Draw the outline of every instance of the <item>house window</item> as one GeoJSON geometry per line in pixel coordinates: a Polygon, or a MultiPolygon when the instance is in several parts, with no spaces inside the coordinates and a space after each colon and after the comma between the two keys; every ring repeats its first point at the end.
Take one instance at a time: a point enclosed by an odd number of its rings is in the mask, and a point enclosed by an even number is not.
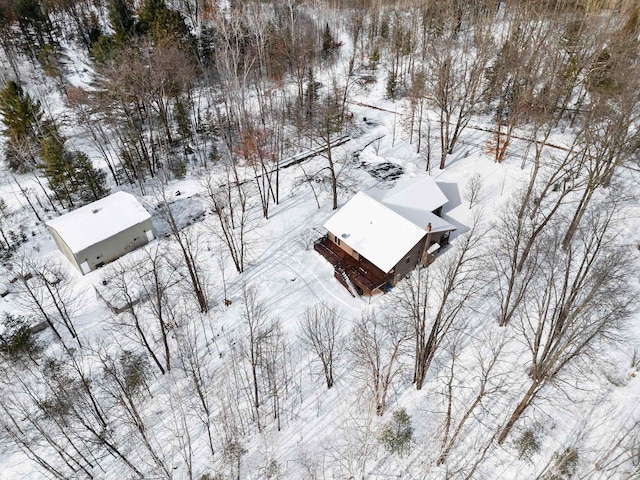
{"type": "Polygon", "coordinates": [[[341,243],[340,239],[336,236],[334,236],[335,242],[338,245],[342,244],[341,243]]]}
{"type": "Polygon", "coordinates": [[[411,258],[410,254],[408,257],[406,257],[405,261],[406,263],[410,263],[411,259],[411,258]]]}

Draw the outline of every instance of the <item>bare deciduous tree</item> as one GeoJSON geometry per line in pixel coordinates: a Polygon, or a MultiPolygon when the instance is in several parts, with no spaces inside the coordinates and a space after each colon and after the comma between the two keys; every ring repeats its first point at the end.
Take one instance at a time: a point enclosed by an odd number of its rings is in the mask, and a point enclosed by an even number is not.
{"type": "Polygon", "coordinates": [[[439,115],[441,152],[440,169],[445,167],[447,155],[451,154],[465,128],[478,108],[483,91],[483,76],[489,61],[492,48],[492,26],[479,21],[474,31],[461,34],[454,32],[430,39],[428,46],[428,62],[430,70],[427,95],[432,104],[437,108],[439,115]]]}
{"type": "Polygon", "coordinates": [[[469,178],[465,185],[465,189],[463,194],[464,198],[469,204],[469,209],[471,209],[476,202],[480,199],[480,195],[482,188],[482,180],[480,174],[475,174],[469,178]]]}
{"type": "Polygon", "coordinates": [[[146,300],[143,289],[139,284],[140,276],[136,273],[142,266],[135,262],[124,263],[124,262],[107,269],[108,275],[103,296],[111,306],[122,312],[112,316],[111,321],[119,334],[134,338],[136,342],[143,346],[163,376],[166,372],[166,361],[164,365],[156,351],[156,347],[143,312],[141,303],[146,300]]]}
{"type": "Polygon", "coordinates": [[[611,213],[594,214],[579,232],[579,242],[567,250],[562,250],[562,241],[557,232],[546,239],[545,244],[547,255],[539,259],[542,267],[525,293],[515,328],[519,333],[531,357],[528,367],[529,385],[499,435],[498,442],[503,443],[514,425],[543,389],[559,378],[578,359],[593,353],[598,344],[623,323],[630,311],[633,296],[629,289],[629,273],[624,250],[611,244],[611,213]]]}
{"type": "Polygon", "coordinates": [[[226,174],[225,182],[220,185],[216,185],[211,177],[207,178],[205,184],[210,203],[210,207],[215,215],[215,221],[209,225],[214,234],[223,242],[229,253],[238,273],[242,273],[246,266],[249,235],[254,226],[250,219],[250,198],[247,185],[240,176],[236,165],[225,168],[226,174]]]}
{"type": "Polygon", "coordinates": [[[586,125],[583,137],[584,143],[581,148],[585,154],[583,168],[584,187],[579,201],[575,209],[563,240],[563,248],[569,248],[571,241],[590,205],[595,193],[601,189],[610,186],[616,172],[631,160],[637,148],[637,131],[631,127],[638,119],[638,115],[634,107],[637,103],[637,91],[633,89],[633,93],[621,98],[619,104],[613,107],[608,103],[595,107],[592,115],[585,119],[586,125]]]}
{"type": "Polygon", "coordinates": [[[22,306],[48,325],[59,340],[64,341],[56,325],[63,325],[81,347],[80,339],[73,323],[77,299],[72,287],[72,281],[65,269],[60,264],[43,262],[23,255],[13,263],[13,272],[16,276],[16,285],[19,295],[17,300],[22,306]]]}
{"type": "Polygon", "coordinates": [[[406,323],[397,321],[389,316],[378,317],[373,315],[363,315],[356,323],[353,328],[350,349],[355,362],[355,367],[359,375],[365,383],[365,387],[370,393],[370,399],[377,415],[382,416],[386,410],[388,393],[396,376],[400,372],[401,364],[402,347],[410,338],[411,333],[406,327],[406,323]]]}
{"type": "Polygon", "coordinates": [[[214,439],[212,422],[216,405],[211,393],[211,388],[215,381],[210,355],[205,350],[201,348],[199,334],[192,323],[187,323],[181,330],[179,341],[180,347],[178,353],[181,368],[189,380],[189,395],[185,399],[186,403],[192,404],[198,418],[206,430],[207,439],[212,459],[215,457],[214,439]]]}
{"type": "Polygon", "coordinates": [[[334,77],[334,82],[333,89],[322,107],[318,107],[318,111],[315,116],[311,127],[312,141],[325,149],[321,155],[327,160],[327,166],[322,170],[326,170],[332,199],[332,207],[334,210],[338,208],[338,194],[340,181],[341,165],[338,161],[338,158],[334,143],[338,137],[346,128],[348,112],[346,105],[346,94],[343,87],[337,85],[337,81],[334,77]]]}
{"type": "Polygon", "coordinates": [[[136,276],[142,297],[145,301],[145,306],[158,321],[158,328],[163,346],[166,372],[171,370],[171,351],[169,337],[172,327],[177,325],[174,302],[170,301],[175,294],[174,290],[178,282],[177,277],[177,269],[169,260],[169,253],[160,245],[154,245],[144,250],[145,254],[144,260],[131,270],[136,276]]]}
{"type": "Polygon", "coordinates": [[[322,303],[306,309],[300,322],[300,331],[299,336],[302,343],[305,347],[314,351],[320,361],[326,382],[327,388],[331,388],[334,384],[334,365],[337,357],[340,352],[343,339],[343,329],[342,320],[336,308],[322,303]]]}
{"type": "Polygon", "coordinates": [[[371,461],[376,456],[379,443],[376,438],[374,426],[374,416],[371,411],[361,412],[358,408],[358,412],[346,412],[342,414],[344,419],[337,428],[337,432],[331,432],[326,441],[328,452],[330,471],[339,478],[365,478],[371,461]]]}
{"type": "Polygon", "coordinates": [[[268,317],[264,304],[258,295],[257,290],[253,287],[244,286],[243,291],[243,318],[246,336],[243,339],[243,355],[248,363],[249,373],[251,379],[252,401],[255,421],[260,431],[262,428],[260,412],[262,387],[261,389],[261,383],[260,368],[264,361],[265,347],[274,333],[275,325],[268,317]]]}
{"type": "MultiPolygon", "coordinates": [[[[445,463],[457,444],[470,434],[473,429],[487,430],[491,428],[487,425],[472,425],[472,421],[480,409],[485,416],[491,415],[490,410],[487,406],[494,398],[505,393],[506,385],[506,374],[500,371],[501,354],[506,342],[505,335],[497,338],[489,331],[478,338],[473,338],[477,343],[473,344],[474,360],[470,369],[467,365],[458,365],[458,360],[466,339],[463,333],[452,339],[447,347],[450,358],[446,359],[449,364],[447,370],[445,385],[446,408],[442,449],[437,460],[438,464],[445,463]]],[[[451,468],[463,467],[454,461],[451,468]]]]}
{"type": "Polygon", "coordinates": [[[198,258],[200,246],[200,240],[196,233],[190,229],[180,226],[177,221],[172,210],[166,190],[162,185],[156,184],[156,192],[159,210],[164,220],[167,222],[171,236],[178,246],[183,260],[183,264],[187,271],[192,291],[202,313],[207,312],[209,308],[209,301],[207,293],[206,274],[203,270],[202,263],[198,258]]]}
{"type": "Polygon", "coordinates": [[[96,352],[102,371],[100,382],[103,392],[115,403],[110,414],[118,419],[118,424],[141,443],[149,455],[153,466],[146,467],[152,472],[165,478],[171,478],[171,469],[168,464],[162,445],[155,437],[143,409],[144,404],[142,395],[146,387],[146,372],[137,368],[135,363],[131,362],[132,357],[124,355],[115,357],[104,349],[100,349],[96,352]]]}
{"type": "Polygon", "coordinates": [[[261,370],[265,383],[264,390],[266,394],[265,397],[270,400],[272,417],[275,421],[277,430],[280,431],[282,427],[282,414],[284,410],[283,405],[287,398],[288,391],[291,381],[290,349],[279,320],[274,320],[270,326],[270,331],[262,348],[261,357],[261,370]]]}
{"type": "Polygon", "coordinates": [[[435,354],[468,302],[478,293],[481,279],[479,264],[480,228],[476,222],[467,233],[460,238],[454,252],[450,252],[428,267],[420,266],[402,283],[398,287],[398,293],[396,299],[398,310],[410,332],[415,345],[413,356],[414,364],[413,379],[417,389],[421,389],[425,378],[435,354]]]}
{"type": "Polygon", "coordinates": [[[573,192],[581,188],[584,183],[579,178],[586,153],[578,148],[580,133],[578,133],[571,147],[561,156],[550,155],[548,159],[542,159],[541,155],[542,147],[537,145],[533,168],[526,188],[516,194],[499,214],[494,227],[497,245],[492,254],[492,269],[498,273],[495,283],[501,303],[499,318],[499,324],[503,326],[508,324],[521,300],[527,285],[537,265],[536,260],[532,258],[539,249],[539,238],[551,228],[561,228],[561,215],[573,192]]]}

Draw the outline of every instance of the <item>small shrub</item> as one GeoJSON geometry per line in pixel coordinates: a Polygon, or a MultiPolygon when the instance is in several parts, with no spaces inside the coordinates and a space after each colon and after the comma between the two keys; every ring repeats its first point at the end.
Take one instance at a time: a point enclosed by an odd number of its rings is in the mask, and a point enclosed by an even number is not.
{"type": "Polygon", "coordinates": [[[299,242],[302,247],[307,251],[311,250],[314,246],[315,241],[318,240],[319,236],[318,232],[313,229],[308,229],[303,232],[299,237],[299,242]]]}
{"type": "Polygon", "coordinates": [[[275,459],[271,459],[265,467],[264,475],[265,479],[275,479],[280,478],[282,473],[282,469],[279,463],[275,459]]]}
{"type": "Polygon", "coordinates": [[[199,480],[224,480],[224,476],[220,473],[210,474],[212,473],[203,473],[199,478],[199,480]]]}
{"type": "Polygon", "coordinates": [[[562,451],[556,452],[553,457],[554,465],[551,472],[550,472],[542,479],[547,480],[568,480],[574,477],[576,471],[579,458],[577,450],[570,448],[566,448],[562,451]]]}
{"type": "Polygon", "coordinates": [[[377,67],[380,61],[380,52],[378,47],[376,47],[373,51],[369,59],[369,68],[374,71],[377,67]]]}
{"type": "Polygon", "coordinates": [[[535,434],[532,430],[526,430],[520,437],[516,439],[514,443],[516,448],[518,452],[519,459],[530,460],[532,456],[540,450],[540,446],[535,434]]]}
{"type": "Polygon", "coordinates": [[[554,457],[556,460],[556,467],[558,471],[563,477],[570,478],[574,475],[577,468],[578,458],[578,453],[575,449],[567,448],[560,454],[556,453],[554,457]]]}
{"type": "Polygon", "coordinates": [[[413,428],[411,424],[411,420],[405,409],[400,409],[393,412],[392,420],[386,423],[381,432],[379,441],[390,453],[397,453],[400,457],[409,452],[413,436],[413,428]]]}
{"type": "Polygon", "coordinates": [[[58,56],[51,44],[47,43],[39,50],[37,58],[46,75],[50,77],[59,77],[58,56]]]}
{"type": "Polygon", "coordinates": [[[0,336],[0,352],[5,354],[10,358],[17,358],[23,355],[32,358],[40,352],[41,347],[37,342],[33,333],[24,318],[5,313],[2,323],[4,326],[4,331],[0,336]]]}
{"type": "Polygon", "coordinates": [[[397,76],[394,72],[390,72],[386,84],[386,96],[391,99],[395,98],[397,94],[398,84],[397,80],[397,76]]]}
{"type": "Polygon", "coordinates": [[[148,361],[145,355],[140,353],[135,353],[128,350],[124,350],[119,358],[126,388],[130,393],[135,395],[141,391],[143,387],[147,387],[147,373],[149,370],[149,366],[148,361]]]}
{"type": "Polygon", "coordinates": [[[101,34],[96,40],[92,42],[90,49],[90,53],[94,60],[99,64],[104,64],[111,58],[117,49],[117,45],[112,35],[107,35],[101,34]]]}
{"type": "Polygon", "coordinates": [[[170,167],[175,179],[184,179],[186,175],[187,171],[187,166],[186,162],[182,161],[172,162],[171,167],[170,167]]]}

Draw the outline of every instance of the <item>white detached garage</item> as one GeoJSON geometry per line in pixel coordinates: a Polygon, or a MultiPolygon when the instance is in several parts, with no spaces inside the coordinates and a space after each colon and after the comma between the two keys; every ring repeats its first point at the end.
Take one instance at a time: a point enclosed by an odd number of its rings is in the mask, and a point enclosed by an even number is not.
{"type": "Polygon", "coordinates": [[[118,192],[49,221],[46,224],[59,249],[80,272],[85,274],[110,262],[143,245],[154,238],[151,216],[134,196],[125,192],[118,192]]]}

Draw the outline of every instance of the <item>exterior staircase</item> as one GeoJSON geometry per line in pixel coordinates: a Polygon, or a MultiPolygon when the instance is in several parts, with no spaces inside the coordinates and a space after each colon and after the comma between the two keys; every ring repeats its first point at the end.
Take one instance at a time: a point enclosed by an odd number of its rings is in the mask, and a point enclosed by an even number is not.
{"type": "Polygon", "coordinates": [[[343,269],[335,269],[335,274],[340,276],[342,281],[340,282],[346,287],[353,297],[358,297],[359,293],[357,289],[347,274],[343,269]]]}

